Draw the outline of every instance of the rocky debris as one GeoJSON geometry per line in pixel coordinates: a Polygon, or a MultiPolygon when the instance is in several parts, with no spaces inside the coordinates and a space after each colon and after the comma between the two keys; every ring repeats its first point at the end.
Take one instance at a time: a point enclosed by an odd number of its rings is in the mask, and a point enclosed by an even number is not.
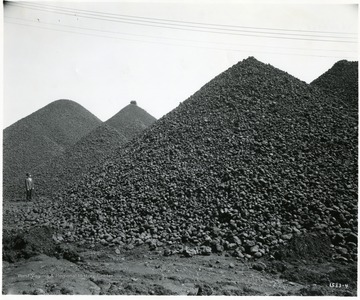
{"type": "MultiPolygon", "coordinates": [[[[177,108],[158,121],[100,165],[95,166],[48,207],[39,206],[42,218],[35,213],[28,222],[19,212],[18,220],[27,226],[31,221],[40,224],[45,222],[63,234],[65,241],[112,246],[114,238],[122,248],[146,244],[152,249],[172,247],[176,245],[190,245],[183,254],[189,256],[201,253],[201,246],[210,247],[213,253],[227,252],[247,260],[273,255],[297,237],[309,233],[325,234],[330,240],[326,252],[336,247],[347,248],[347,261],[355,261],[357,244],[349,246],[346,239],[354,241],[357,230],[357,113],[349,106],[345,106],[338,100],[274,67],[262,63],[253,58],[248,58],[216,77],[177,108]]],[[[294,245],[301,249],[301,243],[294,245]]]]}
{"type": "Polygon", "coordinates": [[[356,264],[351,264],[343,265],[334,263],[330,266],[327,264],[320,264],[314,263],[313,265],[297,264],[288,264],[287,268],[283,272],[280,276],[280,278],[285,279],[289,281],[304,284],[315,284],[319,286],[325,287],[329,287],[334,288],[335,285],[341,286],[346,289],[356,289],[357,285],[357,268],[356,264]]]}
{"type": "Polygon", "coordinates": [[[186,257],[191,257],[197,255],[198,253],[197,249],[192,249],[187,247],[183,250],[182,254],[186,257]]]}
{"type": "Polygon", "coordinates": [[[136,283],[131,284],[131,283],[127,284],[126,284],[120,288],[116,288],[114,285],[112,288],[113,289],[106,294],[112,295],[110,294],[119,295],[174,295],[175,293],[168,289],[163,286],[156,284],[146,287],[136,283]]]}
{"type": "Polygon", "coordinates": [[[342,288],[337,288],[320,286],[315,284],[312,284],[308,286],[300,289],[292,296],[338,296],[347,297],[345,296],[356,297],[357,293],[356,289],[348,290],[350,289],[342,288]]]}
{"type": "Polygon", "coordinates": [[[39,228],[34,228],[28,231],[23,232],[5,231],[3,233],[3,260],[7,261],[12,263],[22,259],[27,259],[34,256],[41,254],[53,255],[57,252],[56,246],[52,238],[52,229],[45,227],[41,227],[39,228]]]}
{"type": "MultiPolygon", "coordinates": [[[[334,248],[330,243],[330,238],[324,234],[315,234],[311,233],[296,237],[276,252],[272,260],[267,260],[265,269],[259,264],[266,264],[262,261],[253,262],[253,269],[265,271],[272,274],[279,274],[279,277],[290,282],[296,282],[305,285],[316,285],[316,291],[319,287],[324,293],[324,295],[342,295],[348,291],[352,293],[357,288],[357,265],[356,261],[349,263],[350,259],[345,262],[338,259],[336,251],[330,251],[334,248]],[[338,294],[334,288],[335,283],[341,287],[338,294]]],[[[303,292],[315,293],[315,291],[311,292],[311,287],[307,286],[299,295],[303,292]]],[[[302,294],[306,296],[311,294],[302,294]]]]}
{"type": "Polygon", "coordinates": [[[64,246],[60,247],[57,247],[59,254],[55,256],[59,257],[63,257],[62,258],[74,263],[78,263],[83,261],[83,258],[75,251],[64,246]]]}
{"type": "Polygon", "coordinates": [[[318,261],[320,259],[326,261],[331,260],[335,253],[332,250],[331,245],[331,241],[328,235],[324,234],[313,234],[309,233],[292,239],[286,246],[281,248],[274,253],[274,258],[281,261],[290,261],[292,262],[296,260],[318,261]]]}
{"type": "Polygon", "coordinates": [[[355,104],[357,108],[358,100],[358,62],[356,61],[352,62],[344,60],[336,62],[333,67],[312,82],[311,83],[312,86],[316,86],[322,89],[331,95],[335,96],[347,103],[355,104]]]}
{"type": "Polygon", "coordinates": [[[261,262],[257,262],[253,264],[252,267],[254,269],[260,271],[266,270],[267,267],[265,263],[261,262]]]}
{"type": "Polygon", "coordinates": [[[208,296],[213,294],[213,290],[212,289],[209,285],[203,284],[205,285],[198,285],[197,288],[198,286],[197,296],[208,296]]]}
{"type": "Polygon", "coordinates": [[[82,257],[74,250],[62,244],[56,243],[55,236],[56,236],[51,228],[44,226],[39,227],[33,227],[27,230],[4,230],[3,235],[3,260],[12,263],[22,260],[32,258],[43,254],[65,259],[71,262],[77,263],[83,261],[82,257]]]}
{"type": "Polygon", "coordinates": [[[207,246],[201,246],[200,251],[201,255],[203,255],[207,256],[211,255],[212,251],[211,247],[207,246]]]}
{"type": "Polygon", "coordinates": [[[303,288],[298,291],[297,294],[299,296],[324,296],[325,294],[325,288],[321,286],[315,285],[317,284],[313,284],[308,287],[303,288]]]}
{"type": "Polygon", "coordinates": [[[101,288],[91,281],[85,270],[78,265],[70,262],[66,260],[50,257],[44,254],[40,254],[27,260],[16,262],[7,266],[3,267],[3,294],[12,295],[24,294],[29,295],[59,295],[63,294],[82,295],[90,295],[94,294],[99,295],[101,288]]]}
{"type": "Polygon", "coordinates": [[[130,140],[140,133],[145,129],[154,123],[157,120],[143,109],[137,106],[137,102],[133,100],[130,104],[125,107],[121,110],[115,115],[105,122],[105,124],[109,125],[117,130],[129,140],[130,140]]]}
{"type": "Polygon", "coordinates": [[[62,153],[68,146],[72,145],[95,128],[102,123],[101,121],[82,106],[73,101],[67,100],[57,100],[44,107],[4,129],[3,134],[3,191],[4,199],[23,198],[24,184],[25,174],[28,172],[32,173],[34,167],[62,153]]]}
{"type": "Polygon", "coordinates": [[[38,289],[32,290],[34,291],[30,294],[35,295],[44,295],[45,293],[46,292],[42,289],[40,288],[36,288],[38,289]]]}
{"type": "Polygon", "coordinates": [[[66,287],[62,287],[64,288],[61,288],[60,293],[64,295],[69,295],[73,294],[73,291],[70,289],[66,287]]]}

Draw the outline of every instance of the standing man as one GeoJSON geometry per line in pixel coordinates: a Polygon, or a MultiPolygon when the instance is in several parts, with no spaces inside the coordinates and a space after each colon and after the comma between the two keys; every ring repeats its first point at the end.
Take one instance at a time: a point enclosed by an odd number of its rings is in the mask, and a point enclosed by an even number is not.
{"type": "Polygon", "coordinates": [[[26,173],[25,185],[26,189],[26,200],[31,201],[32,199],[32,193],[34,189],[34,185],[33,180],[30,173],[26,173]]]}

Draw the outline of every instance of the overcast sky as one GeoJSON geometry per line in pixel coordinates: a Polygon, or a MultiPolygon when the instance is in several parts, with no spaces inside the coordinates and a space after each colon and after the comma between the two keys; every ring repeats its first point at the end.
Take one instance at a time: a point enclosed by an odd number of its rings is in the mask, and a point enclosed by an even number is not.
{"type": "Polygon", "coordinates": [[[143,1],[133,2],[119,1],[110,3],[58,2],[11,2],[4,6],[4,77],[3,128],[8,126],[55,100],[70,99],[79,103],[103,121],[111,117],[133,100],[154,117],[159,118],[176,107],[210,80],[236,63],[250,56],[281,69],[300,79],[309,83],[326,71],[337,61],[342,59],[357,60],[357,37],[358,7],[354,4],[343,5],[337,4],[316,5],[312,4],[244,4],[226,1],[211,2],[207,1],[143,1]]]}

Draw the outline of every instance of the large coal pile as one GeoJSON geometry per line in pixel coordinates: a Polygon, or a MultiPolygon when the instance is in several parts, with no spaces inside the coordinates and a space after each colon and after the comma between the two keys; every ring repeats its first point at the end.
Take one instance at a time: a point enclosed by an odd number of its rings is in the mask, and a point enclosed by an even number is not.
{"type": "Polygon", "coordinates": [[[358,62],[353,62],[342,60],[334,64],[334,66],[311,83],[311,85],[319,87],[323,89],[328,93],[337,97],[341,99],[347,103],[351,103],[357,107],[358,101],[358,62]]]}
{"type": "Polygon", "coordinates": [[[199,253],[230,251],[234,256],[252,258],[274,253],[295,236],[313,232],[329,236],[335,257],[345,260],[356,260],[357,234],[357,114],[351,109],[313,87],[270,65],[266,65],[253,58],[248,58],[216,77],[178,107],[161,119],[104,163],[93,168],[58,200],[56,206],[37,209],[42,217],[38,224],[46,222],[64,233],[64,240],[132,248],[145,243],[152,247],[167,246],[165,254],[169,255],[184,244],[189,246],[183,253],[189,256],[199,253]]]}
{"type": "Polygon", "coordinates": [[[62,153],[67,147],[73,144],[103,122],[77,103],[69,100],[57,100],[6,128],[3,132],[3,171],[4,177],[3,181],[4,195],[5,199],[12,199],[20,195],[12,193],[15,191],[24,190],[24,180],[26,172],[31,172],[34,167],[51,158],[62,153]]]}
{"type": "Polygon", "coordinates": [[[107,125],[111,126],[116,129],[126,137],[127,139],[131,140],[132,138],[140,133],[145,129],[154,123],[157,120],[143,109],[137,106],[136,101],[131,101],[131,103],[118,112],[118,113],[105,122],[107,125]]]}
{"type": "Polygon", "coordinates": [[[105,124],[102,124],[76,143],[66,149],[64,153],[53,158],[47,162],[33,169],[33,176],[36,181],[36,196],[49,196],[51,195],[60,189],[66,189],[68,184],[73,182],[86,172],[88,168],[99,163],[109,155],[113,149],[119,147],[127,142],[127,139],[119,132],[115,129],[105,124]]]}

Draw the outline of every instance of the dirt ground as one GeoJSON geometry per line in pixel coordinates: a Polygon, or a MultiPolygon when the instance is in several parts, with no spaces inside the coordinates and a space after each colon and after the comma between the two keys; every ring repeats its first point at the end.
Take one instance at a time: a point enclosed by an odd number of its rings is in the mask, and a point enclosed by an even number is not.
{"type": "MultiPolygon", "coordinates": [[[[301,284],[282,278],[281,274],[275,274],[254,270],[251,263],[240,262],[231,257],[213,255],[207,256],[183,257],[179,256],[165,257],[159,253],[152,253],[144,249],[117,254],[108,249],[93,251],[85,250],[79,253],[81,260],[76,263],[42,254],[13,263],[3,262],[3,294],[41,294],[124,295],[273,295],[335,295],[356,296],[356,287],[345,283],[323,284],[301,284]]],[[[325,264],[320,267],[314,268],[305,267],[296,270],[303,273],[307,272],[323,274],[335,268],[325,264]]]]}
{"type": "MultiPolygon", "coordinates": [[[[323,244],[315,245],[311,239],[308,248],[304,247],[306,240],[300,241],[302,246],[302,254],[297,253],[296,249],[290,248],[282,252],[278,259],[265,258],[255,261],[245,261],[225,253],[206,256],[198,255],[187,257],[181,253],[164,257],[164,247],[150,251],[146,245],[129,250],[122,250],[100,246],[90,249],[83,245],[69,244],[56,244],[52,238],[51,230],[47,228],[36,228],[20,234],[9,221],[11,215],[5,212],[3,238],[3,294],[31,294],[112,295],[262,295],[281,296],[286,295],[323,296],[327,295],[340,296],[357,296],[357,265],[353,263],[338,262],[320,259],[315,260],[305,255],[312,253],[323,244]]],[[[300,243],[293,243],[296,247],[300,243]]]]}

